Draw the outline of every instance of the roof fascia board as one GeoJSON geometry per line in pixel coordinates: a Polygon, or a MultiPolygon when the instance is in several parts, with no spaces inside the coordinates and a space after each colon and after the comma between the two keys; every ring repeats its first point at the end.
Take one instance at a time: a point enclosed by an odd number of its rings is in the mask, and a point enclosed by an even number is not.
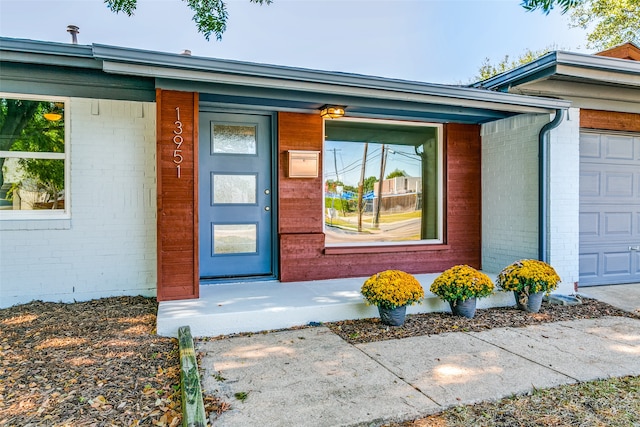
{"type": "Polygon", "coordinates": [[[629,60],[602,56],[564,52],[557,52],[558,56],[558,63],[564,65],[568,65],[581,68],[606,71],[620,73],[627,73],[636,74],[640,73],[640,62],[629,60]]]}
{"type": "Polygon", "coordinates": [[[497,75],[485,80],[471,84],[471,87],[501,90],[503,89],[507,90],[509,86],[513,86],[520,83],[547,77],[555,73],[557,64],[556,55],[557,52],[550,52],[536,60],[520,66],[509,71],[497,75]]]}
{"type": "MultiPolygon", "coordinates": [[[[360,84],[340,84],[344,75],[336,75],[336,81],[324,80],[319,81],[311,76],[307,79],[297,78],[288,79],[281,75],[277,77],[223,72],[211,68],[207,71],[181,68],[177,69],[147,64],[114,62],[102,57],[104,72],[152,77],[163,79],[172,79],[224,84],[301,91],[328,94],[339,96],[352,96],[418,102],[439,103],[452,106],[490,109],[520,113],[546,113],[552,110],[569,108],[569,101],[541,98],[535,98],[476,89],[431,85],[394,81],[401,84],[401,89],[391,81],[389,86],[380,85],[371,85],[371,80],[383,82],[387,80],[362,76],[357,77],[360,84]]],[[[308,74],[317,74],[314,70],[308,74]]],[[[297,75],[301,70],[295,70],[297,75]]]]}
{"type": "Polygon", "coordinates": [[[48,65],[98,69],[102,68],[100,62],[95,60],[91,46],[58,43],[0,37],[0,59],[4,61],[48,65]]]}
{"type": "Polygon", "coordinates": [[[638,81],[640,74],[640,62],[601,56],[563,52],[550,52],[539,59],[483,81],[474,83],[472,87],[482,87],[495,90],[507,90],[511,87],[537,80],[541,80],[556,75],[560,75],[614,83],[624,83],[638,81]]]}
{"type": "MultiPolygon", "coordinates": [[[[588,82],[593,85],[622,85],[640,87],[640,67],[637,74],[625,73],[620,73],[606,69],[590,69],[573,67],[572,65],[558,64],[556,75],[560,78],[579,79],[588,82]]],[[[555,75],[552,79],[556,79],[555,75]]]]}

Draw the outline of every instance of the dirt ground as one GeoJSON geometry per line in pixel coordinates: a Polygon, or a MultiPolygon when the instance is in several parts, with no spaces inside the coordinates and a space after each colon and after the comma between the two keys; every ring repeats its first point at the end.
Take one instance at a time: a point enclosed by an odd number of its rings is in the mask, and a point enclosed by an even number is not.
{"type": "MultiPolygon", "coordinates": [[[[156,336],[155,331],[157,304],[156,299],[139,297],[116,297],[70,304],[34,302],[0,310],[0,426],[136,426],[141,425],[176,426],[181,424],[181,399],[179,387],[179,357],[177,340],[156,336]]],[[[539,314],[528,314],[513,308],[478,310],[474,319],[459,318],[447,313],[433,313],[408,316],[403,327],[386,327],[377,319],[366,319],[328,323],[328,327],[349,342],[356,343],[454,331],[477,331],[495,327],[522,326],[537,323],[606,316],[633,316],[596,300],[585,300],[583,304],[575,307],[544,304],[539,314]]],[[[205,396],[206,412],[227,410],[229,405],[213,396],[205,396]]]]}

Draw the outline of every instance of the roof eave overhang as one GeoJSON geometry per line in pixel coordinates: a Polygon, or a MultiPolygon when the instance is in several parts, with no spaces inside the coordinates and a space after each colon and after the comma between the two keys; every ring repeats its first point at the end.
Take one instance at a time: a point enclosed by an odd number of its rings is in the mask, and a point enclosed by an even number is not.
{"type": "Polygon", "coordinates": [[[364,115],[390,114],[399,117],[403,115],[427,118],[430,112],[441,121],[447,121],[447,115],[454,121],[473,123],[484,123],[517,114],[546,113],[570,107],[570,102],[557,99],[517,95],[474,88],[433,84],[338,72],[324,71],[182,55],[117,47],[96,44],[89,46],[6,38],[0,37],[0,57],[2,61],[39,65],[47,65],[100,70],[111,75],[132,76],[154,79],[158,88],[170,81],[198,92],[207,87],[226,88],[227,98],[235,91],[247,93],[254,89],[280,100],[289,95],[310,105],[321,100],[346,100],[353,103],[353,111],[359,109],[364,115]]]}
{"type": "Polygon", "coordinates": [[[471,88],[421,83],[352,74],[312,70],[188,56],[117,48],[109,46],[93,45],[94,56],[102,61],[104,72],[153,77],[160,79],[185,81],[266,88],[331,95],[423,103],[435,103],[451,106],[501,111],[512,114],[533,113],[546,113],[560,109],[567,109],[571,104],[567,101],[545,98],[535,98],[471,88]]]}
{"type": "Polygon", "coordinates": [[[566,80],[578,80],[595,84],[609,84],[636,87],[640,87],[640,62],[600,56],[562,52],[551,52],[534,61],[483,81],[475,83],[471,86],[500,91],[509,91],[512,87],[552,78],[562,78],[566,80]]]}
{"type": "Polygon", "coordinates": [[[102,69],[101,63],[94,58],[93,51],[91,46],[72,44],[46,42],[22,39],[13,39],[0,37],[0,59],[3,61],[32,64],[97,69],[102,69]]]}

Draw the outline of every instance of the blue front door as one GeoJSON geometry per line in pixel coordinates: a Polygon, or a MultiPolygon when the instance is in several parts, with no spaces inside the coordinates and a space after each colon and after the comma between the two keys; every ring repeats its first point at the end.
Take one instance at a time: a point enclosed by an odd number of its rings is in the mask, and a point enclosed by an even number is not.
{"type": "Polygon", "coordinates": [[[271,117],[263,115],[201,112],[199,130],[199,191],[200,277],[204,279],[228,278],[252,276],[270,276],[274,274],[273,268],[272,227],[271,117]]]}

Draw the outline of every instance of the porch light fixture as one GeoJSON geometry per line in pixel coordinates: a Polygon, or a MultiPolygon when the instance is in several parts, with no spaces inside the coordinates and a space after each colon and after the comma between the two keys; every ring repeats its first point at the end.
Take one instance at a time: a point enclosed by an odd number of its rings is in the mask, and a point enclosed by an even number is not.
{"type": "Polygon", "coordinates": [[[62,117],[62,115],[56,112],[48,112],[50,113],[45,113],[43,114],[44,118],[50,121],[59,121],[62,117]]]}
{"type": "Polygon", "coordinates": [[[62,110],[64,104],[56,102],[52,110],[48,112],[43,114],[43,116],[46,120],[54,122],[62,119],[61,109],[62,110]]]}
{"type": "Polygon", "coordinates": [[[321,106],[320,114],[322,118],[329,118],[331,119],[343,117],[345,114],[345,107],[339,106],[334,106],[326,105],[322,107],[321,106]]]}

